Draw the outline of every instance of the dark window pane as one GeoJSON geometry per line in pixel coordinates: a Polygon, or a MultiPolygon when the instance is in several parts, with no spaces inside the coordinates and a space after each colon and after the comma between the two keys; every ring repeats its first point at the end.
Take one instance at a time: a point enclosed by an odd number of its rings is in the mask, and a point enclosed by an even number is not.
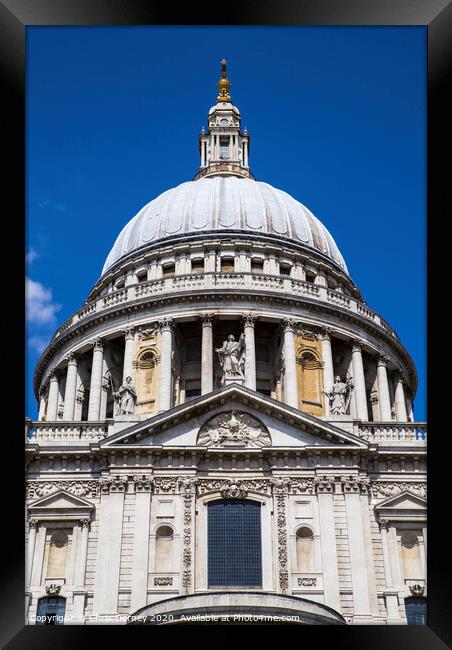
{"type": "Polygon", "coordinates": [[[208,587],[262,587],[261,527],[260,504],[252,501],[240,500],[225,500],[210,503],[208,507],[208,587]]]}
{"type": "Polygon", "coordinates": [[[36,624],[41,625],[60,625],[64,623],[66,599],[62,597],[45,597],[38,600],[36,620],[36,624]]]}
{"type": "Polygon", "coordinates": [[[405,599],[405,606],[407,621],[408,624],[427,624],[427,602],[426,598],[416,597],[405,599]]]}

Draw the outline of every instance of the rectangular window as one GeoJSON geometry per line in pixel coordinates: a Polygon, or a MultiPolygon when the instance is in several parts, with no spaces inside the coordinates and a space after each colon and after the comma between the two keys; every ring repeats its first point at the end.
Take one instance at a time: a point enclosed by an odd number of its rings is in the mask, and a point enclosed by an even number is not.
{"type": "Polygon", "coordinates": [[[313,283],[315,282],[315,278],[316,276],[314,273],[310,272],[306,272],[306,282],[313,283]]]}
{"type": "Polygon", "coordinates": [[[229,137],[220,137],[220,159],[228,159],[229,157],[229,137]]]}
{"type": "Polygon", "coordinates": [[[196,273],[200,273],[204,272],[204,259],[193,259],[191,262],[191,268],[192,272],[196,273]]]}
{"type": "Polygon", "coordinates": [[[233,272],[234,270],[234,258],[224,257],[222,257],[220,261],[220,266],[221,272],[233,272]]]}
{"type": "Polygon", "coordinates": [[[251,271],[254,273],[263,273],[264,267],[264,261],[260,259],[252,259],[251,262],[251,271]]]}
{"type": "Polygon", "coordinates": [[[281,275],[290,276],[291,270],[291,266],[287,264],[280,264],[280,273],[281,275]]]}
{"type": "Polygon", "coordinates": [[[175,273],[175,264],[167,264],[162,266],[162,276],[165,277],[170,277],[174,275],[175,273]]]}
{"type": "Polygon", "coordinates": [[[138,283],[142,283],[147,281],[147,273],[146,271],[142,271],[142,272],[136,274],[137,281],[138,283]]]}
{"type": "Polygon", "coordinates": [[[260,503],[246,500],[223,500],[208,503],[208,588],[231,587],[251,588],[262,587],[261,516],[260,503]]]}

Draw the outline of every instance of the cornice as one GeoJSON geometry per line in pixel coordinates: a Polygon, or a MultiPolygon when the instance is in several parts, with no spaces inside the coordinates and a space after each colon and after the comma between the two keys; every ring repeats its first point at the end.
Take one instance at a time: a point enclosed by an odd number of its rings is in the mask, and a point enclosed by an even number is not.
{"type": "MultiPolygon", "coordinates": [[[[52,358],[58,350],[64,347],[67,342],[93,328],[100,323],[112,320],[121,316],[159,307],[188,303],[211,301],[233,301],[239,299],[253,300],[257,303],[264,303],[282,306],[304,307],[311,311],[337,316],[342,320],[359,326],[373,335],[381,338],[394,352],[396,357],[402,360],[407,368],[411,392],[415,394],[417,387],[417,375],[414,364],[409,354],[400,341],[392,336],[381,326],[368,320],[359,314],[351,312],[340,306],[304,297],[290,296],[282,293],[270,292],[260,289],[237,288],[225,291],[224,288],[194,290],[163,295],[149,296],[130,302],[112,306],[87,318],[82,322],[78,322],[70,327],[55,340],[51,341],[41,356],[36,366],[34,378],[34,391],[37,399],[42,378],[52,358]]],[[[122,324],[119,329],[124,329],[122,324]]]]}

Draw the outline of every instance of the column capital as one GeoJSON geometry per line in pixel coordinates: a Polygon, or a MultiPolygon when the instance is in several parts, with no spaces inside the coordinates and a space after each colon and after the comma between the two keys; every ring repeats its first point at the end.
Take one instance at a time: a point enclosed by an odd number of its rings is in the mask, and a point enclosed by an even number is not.
{"type": "Polygon", "coordinates": [[[142,475],[133,477],[135,491],[136,493],[141,492],[151,492],[154,482],[154,478],[150,476],[142,475]]]}
{"type": "Polygon", "coordinates": [[[99,337],[90,342],[91,347],[92,345],[93,350],[103,350],[105,344],[103,339],[99,337]]]}
{"type": "Polygon", "coordinates": [[[158,326],[160,330],[160,332],[168,331],[172,331],[174,326],[174,320],[170,318],[164,318],[158,321],[158,326]]]}
{"type": "Polygon", "coordinates": [[[344,493],[368,494],[370,482],[366,477],[356,476],[342,476],[341,479],[342,488],[344,493]]]}
{"type": "Polygon", "coordinates": [[[212,327],[214,319],[214,314],[206,313],[202,313],[198,317],[203,327],[212,327]]]}
{"type": "Polygon", "coordinates": [[[37,518],[31,518],[29,521],[29,528],[32,529],[37,529],[39,525],[39,522],[37,518]]]}
{"type": "Polygon", "coordinates": [[[298,325],[298,323],[296,320],[292,319],[288,318],[290,319],[284,319],[281,321],[281,325],[283,330],[283,332],[290,332],[294,333],[298,325]]]}
{"type": "Polygon", "coordinates": [[[89,530],[91,522],[90,518],[88,517],[84,517],[80,519],[80,527],[82,528],[86,528],[89,530]]]}
{"type": "Polygon", "coordinates": [[[314,477],[314,481],[315,489],[317,493],[335,493],[335,480],[334,476],[329,476],[323,475],[325,476],[318,476],[314,477]]]}
{"type": "Polygon", "coordinates": [[[381,530],[388,530],[390,526],[390,522],[386,519],[379,519],[378,523],[380,531],[381,530]]]}
{"type": "Polygon", "coordinates": [[[42,385],[39,390],[39,397],[41,398],[45,398],[47,395],[48,389],[47,385],[42,385]]]}
{"type": "Polygon", "coordinates": [[[73,352],[68,353],[64,358],[68,365],[69,366],[70,365],[77,366],[79,359],[79,354],[73,352]]]}
{"type": "Polygon", "coordinates": [[[361,352],[362,350],[362,342],[360,339],[356,338],[352,340],[352,352],[361,352]]]}
{"type": "Polygon", "coordinates": [[[125,338],[125,340],[133,340],[135,337],[136,328],[134,327],[130,327],[122,330],[122,332],[125,338]]]}
{"type": "Polygon", "coordinates": [[[319,328],[319,335],[321,339],[325,339],[330,340],[333,332],[332,328],[325,326],[323,326],[319,328]]]}
{"type": "Polygon", "coordinates": [[[400,382],[402,383],[404,387],[408,387],[408,379],[406,374],[402,371],[398,369],[394,372],[394,377],[395,383],[400,382]]]}
{"type": "Polygon", "coordinates": [[[61,375],[61,371],[58,369],[52,369],[49,373],[49,380],[50,382],[54,381],[58,381],[61,375]]]}
{"type": "Polygon", "coordinates": [[[378,357],[377,362],[377,366],[384,367],[388,368],[387,367],[390,361],[389,357],[383,354],[380,354],[378,357]]]}
{"type": "Polygon", "coordinates": [[[244,325],[244,327],[254,327],[255,322],[257,321],[259,317],[257,314],[249,313],[248,314],[244,314],[242,317],[242,321],[244,325]]]}

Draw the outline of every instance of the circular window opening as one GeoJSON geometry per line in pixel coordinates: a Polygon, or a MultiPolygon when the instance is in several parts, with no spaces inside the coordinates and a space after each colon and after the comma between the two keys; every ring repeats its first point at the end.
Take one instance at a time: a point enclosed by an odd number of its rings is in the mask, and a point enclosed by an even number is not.
{"type": "Polygon", "coordinates": [[[160,526],[156,532],[156,536],[159,538],[163,538],[167,539],[173,537],[173,530],[168,526],[160,526]]]}

